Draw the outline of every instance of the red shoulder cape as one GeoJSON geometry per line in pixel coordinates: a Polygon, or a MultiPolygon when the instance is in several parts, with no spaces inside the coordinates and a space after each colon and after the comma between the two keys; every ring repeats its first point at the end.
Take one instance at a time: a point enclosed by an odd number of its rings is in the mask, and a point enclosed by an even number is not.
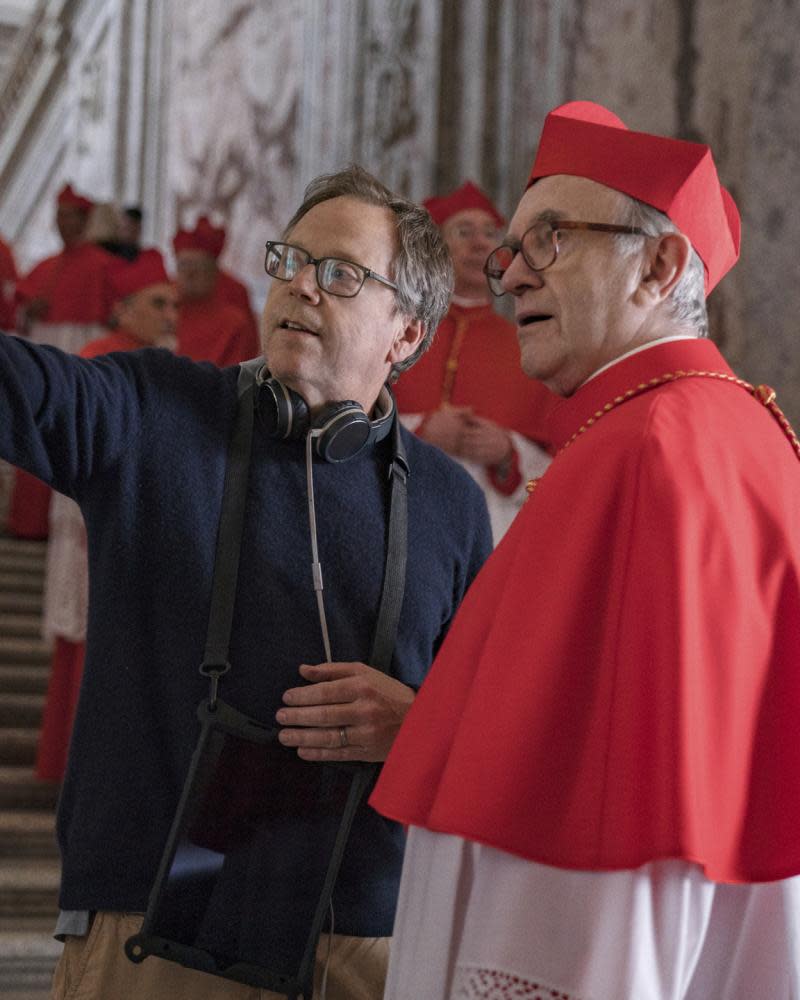
{"type": "MultiPolygon", "coordinates": [[[[676,857],[698,862],[715,881],[767,881],[800,873],[800,519],[800,462],[772,414],[742,387],[719,379],[685,378],[638,395],[601,416],[557,457],[473,585],[393,747],[370,803],[391,818],[485,843],[544,864],[581,869],[633,868],[656,858],[676,857]]],[[[656,346],[616,364],[554,407],[553,436],[558,448],[608,403],[643,381],[680,369],[731,372],[709,341],[679,341],[656,346]]]]}
{"type": "Polygon", "coordinates": [[[105,335],[88,342],[81,351],[80,356],[87,358],[92,358],[114,352],[121,352],[137,350],[150,345],[138,340],[130,334],[122,330],[112,330],[105,335]]]}
{"type": "Polygon", "coordinates": [[[92,243],[84,242],[45,259],[35,266],[29,274],[18,282],[16,292],[18,299],[24,302],[36,297],[44,297],[50,306],[45,319],[47,323],[75,323],[79,324],[104,323],[110,315],[113,298],[110,280],[110,270],[116,261],[113,256],[92,243]]]}

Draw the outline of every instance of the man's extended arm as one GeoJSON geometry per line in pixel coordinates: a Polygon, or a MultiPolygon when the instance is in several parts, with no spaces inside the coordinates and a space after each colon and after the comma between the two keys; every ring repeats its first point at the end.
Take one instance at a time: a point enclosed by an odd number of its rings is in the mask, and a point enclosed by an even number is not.
{"type": "Polygon", "coordinates": [[[3,335],[0,339],[0,457],[25,469],[65,494],[73,495],[79,483],[86,480],[96,469],[114,464],[130,445],[131,439],[138,431],[138,409],[135,392],[126,373],[110,360],[86,361],[52,347],[31,344],[19,338],[3,335]]]}

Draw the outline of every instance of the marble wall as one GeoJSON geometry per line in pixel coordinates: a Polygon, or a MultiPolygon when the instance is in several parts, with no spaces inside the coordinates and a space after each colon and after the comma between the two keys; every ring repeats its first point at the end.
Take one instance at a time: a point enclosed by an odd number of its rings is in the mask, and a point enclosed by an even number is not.
{"type": "Polygon", "coordinates": [[[221,0],[45,0],[37,43],[50,59],[38,102],[31,102],[30,87],[0,93],[0,228],[18,244],[25,263],[51,246],[51,196],[67,175],[99,197],[143,201],[149,238],[167,247],[177,224],[191,223],[204,211],[229,228],[225,262],[249,281],[257,301],[263,297],[262,243],[281,229],[311,177],[356,160],[414,199],[445,191],[469,175],[488,189],[506,212],[512,211],[527,174],[545,112],[560,101],[581,97],[605,102],[633,128],[663,132],[712,144],[723,180],[738,200],[744,221],[743,259],[710,298],[713,334],[745,378],[772,383],[793,420],[800,424],[800,354],[795,345],[795,318],[800,312],[800,282],[793,250],[800,240],[800,214],[794,194],[800,170],[800,0],[618,0],[612,6],[602,0],[221,0]]]}
{"type": "Polygon", "coordinates": [[[163,0],[39,0],[26,28],[21,31],[14,60],[0,86],[0,231],[13,245],[22,271],[41,257],[56,251],[60,244],[54,225],[55,195],[67,180],[97,201],[144,202],[150,209],[150,231],[155,234],[155,206],[161,168],[164,95],[163,0]]]}
{"type": "Polygon", "coordinates": [[[392,187],[420,196],[431,188],[435,161],[436,105],[430,98],[438,89],[440,14],[437,5],[416,0],[316,0],[251,0],[223,5],[213,0],[199,0],[189,7],[172,7],[170,37],[169,151],[165,160],[168,182],[162,214],[164,238],[205,211],[229,230],[224,263],[250,278],[255,298],[263,298],[264,286],[262,267],[264,241],[280,233],[311,178],[352,161],[364,163],[392,187]]]}
{"type": "Polygon", "coordinates": [[[800,240],[800,212],[797,195],[800,161],[800,2],[785,0],[767,4],[754,0],[673,0],[668,4],[620,0],[611,9],[591,0],[575,0],[562,7],[564,31],[560,90],[564,98],[589,97],[609,105],[633,128],[662,132],[711,145],[720,176],[735,198],[743,216],[742,251],[739,263],[708,299],[712,333],[735,369],[747,380],[771,384],[795,426],[800,425],[800,354],[796,318],[800,313],[800,274],[794,250],[800,240]]]}

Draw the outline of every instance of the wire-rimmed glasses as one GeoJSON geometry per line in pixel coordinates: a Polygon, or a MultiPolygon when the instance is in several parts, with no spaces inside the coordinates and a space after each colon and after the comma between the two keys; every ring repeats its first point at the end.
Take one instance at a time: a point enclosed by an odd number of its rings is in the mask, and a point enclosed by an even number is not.
{"type": "Polygon", "coordinates": [[[287,243],[269,241],[266,243],[265,270],[270,277],[289,282],[309,264],[314,265],[317,284],[321,290],[340,297],[352,297],[358,294],[367,278],[377,281],[396,291],[398,286],[388,279],[364,266],[348,260],[332,257],[314,258],[303,248],[287,243]]]}
{"type": "Polygon", "coordinates": [[[557,220],[540,220],[524,232],[520,240],[509,239],[490,253],[484,265],[484,270],[490,290],[494,296],[502,296],[506,291],[502,285],[502,277],[520,251],[526,263],[533,271],[541,271],[551,266],[558,256],[560,247],[559,232],[563,230],[578,230],[631,235],[648,235],[642,228],[612,224],[557,220]]]}

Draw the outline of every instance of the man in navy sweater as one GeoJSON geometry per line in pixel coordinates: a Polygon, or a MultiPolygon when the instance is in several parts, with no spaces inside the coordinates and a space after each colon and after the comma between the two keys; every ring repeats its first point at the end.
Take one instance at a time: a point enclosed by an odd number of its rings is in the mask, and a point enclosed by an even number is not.
{"type": "MultiPolygon", "coordinates": [[[[208,680],[197,671],[203,657],[227,455],[243,376],[239,368],[220,369],[153,349],[88,360],[0,336],[0,454],[76,499],[84,514],[89,540],[90,608],[85,672],[57,821],[63,866],[59,931],[66,942],[53,993],[56,997],[255,1000],[275,994],[150,957],[135,965],[122,954],[125,940],[139,929],[197,738],[196,707],[208,695],[208,680]]],[[[311,570],[305,439],[276,438],[255,420],[229,656],[232,670],[220,681],[220,695],[233,708],[280,730],[280,742],[305,761],[383,761],[465,591],[491,548],[484,498],[469,476],[441,452],[402,431],[409,467],[406,581],[390,676],[368,666],[386,559],[391,436],[369,442],[347,462],[313,461],[320,561],[325,570],[324,600],[331,656],[326,656],[311,570]]],[[[449,259],[428,213],[395,196],[358,167],[314,182],[279,242],[268,245],[266,268],[272,279],[262,324],[263,371],[305,399],[312,421],[333,400],[355,400],[375,424],[391,403],[383,385],[423,353],[447,305],[452,284],[449,259]]],[[[334,892],[335,928],[328,965],[327,1000],[377,1000],[381,997],[404,841],[401,828],[359,805],[334,892]]],[[[316,848],[310,843],[296,846],[300,859],[316,848]]]]}

